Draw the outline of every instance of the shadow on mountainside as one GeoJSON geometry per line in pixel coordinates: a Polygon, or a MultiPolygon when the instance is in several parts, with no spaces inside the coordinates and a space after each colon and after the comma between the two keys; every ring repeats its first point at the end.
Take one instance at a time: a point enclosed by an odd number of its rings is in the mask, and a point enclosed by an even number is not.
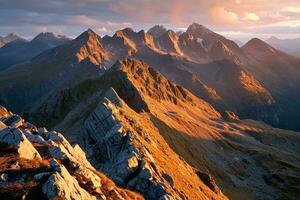
{"type": "MultiPolygon", "coordinates": [[[[300,194],[300,179],[299,175],[300,169],[300,161],[299,156],[293,156],[299,154],[299,148],[291,148],[295,152],[287,152],[286,149],[280,149],[282,145],[276,135],[274,145],[267,146],[270,141],[268,137],[264,138],[265,134],[258,133],[254,131],[248,131],[247,134],[251,139],[243,138],[243,136],[239,136],[222,133],[223,139],[209,139],[190,136],[171,127],[151,114],[151,120],[171,148],[183,159],[192,166],[213,176],[223,193],[231,199],[258,199],[296,199],[300,194]],[[255,139],[258,145],[251,145],[251,140],[255,139]]],[[[286,139],[282,138],[283,142],[286,139]]]]}

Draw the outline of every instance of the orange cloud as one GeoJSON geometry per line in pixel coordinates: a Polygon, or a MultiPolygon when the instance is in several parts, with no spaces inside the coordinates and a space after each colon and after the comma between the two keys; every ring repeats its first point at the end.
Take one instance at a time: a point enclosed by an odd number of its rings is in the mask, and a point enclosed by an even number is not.
{"type": "Polygon", "coordinates": [[[214,7],[211,11],[210,15],[213,21],[217,24],[233,24],[237,23],[238,19],[238,15],[236,13],[229,11],[228,11],[223,7],[214,7]]]}
{"type": "Polygon", "coordinates": [[[243,19],[243,20],[252,21],[259,21],[260,19],[261,18],[254,13],[249,12],[245,12],[243,19]]]}

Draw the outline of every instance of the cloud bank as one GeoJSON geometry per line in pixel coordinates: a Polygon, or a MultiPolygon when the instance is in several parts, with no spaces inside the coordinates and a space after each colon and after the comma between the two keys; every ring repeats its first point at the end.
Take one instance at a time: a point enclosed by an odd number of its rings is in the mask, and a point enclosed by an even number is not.
{"type": "Polygon", "coordinates": [[[270,34],[281,35],[287,37],[296,37],[300,32],[300,4],[299,0],[221,0],[154,0],[50,0],[24,0],[20,1],[6,0],[0,0],[0,35],[4,35],[10,32],[18,32],[28,37],[32,36],[41,31],[52,31],[61,34],[63,33],[72,36],[76,36],[86,29],[90,27],[102,35],[107,34],[111,34],[116,30],[132,25],[134,29],[146,29],[155,24],[163,24],[169,28],[180,29],[185,28],[193,22],[197,22],[207,26],[216,31],[224,33],[236,33],[233,35],[253,35],[262,36],[270,34]]]}

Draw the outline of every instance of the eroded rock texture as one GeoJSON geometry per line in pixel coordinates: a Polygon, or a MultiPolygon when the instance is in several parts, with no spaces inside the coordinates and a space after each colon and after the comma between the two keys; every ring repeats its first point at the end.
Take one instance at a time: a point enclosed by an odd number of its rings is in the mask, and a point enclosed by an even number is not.
{"type": "Polygon", "coordinates": [[[60,199],[71,200],[122,199],[143,199],[140,195],[119,188],[103,174],[95,170],[86,158],[85,155],[78,145],[74,147],[59,133],[54,131],[48,131],[44,128],[37,129],[34,125],[26,122],[20,117],[9,112],[5,108],[0,107],[1,120],[0,139],[0,150],[1,154],[0,161],[0,199],[60,199]]]}

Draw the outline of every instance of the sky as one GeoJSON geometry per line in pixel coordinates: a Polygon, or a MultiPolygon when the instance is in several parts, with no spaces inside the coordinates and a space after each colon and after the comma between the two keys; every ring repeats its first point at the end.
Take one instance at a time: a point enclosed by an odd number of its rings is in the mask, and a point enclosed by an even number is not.
{"type": "Polygon", "coordinates": [[[204,25],[212,30],[232,39],[237,39],[245,41],[253,37],[266,38],[273,36],[281,38],[300,38],[300,0],[0,0],[0,35],[3,36],[11,32],[15,32],[24,37],[29,39],[41,32],[52,32],[69,36],[74,38],[87,29],[91,28],[100,35],[111,35],[117,30],[127,27],[131,27],[135,30],[143,29],[147,30],[155,24],[163,25],[167,28],[177,30],[185,30],[191,23],[195,22],[204,25]]]}

